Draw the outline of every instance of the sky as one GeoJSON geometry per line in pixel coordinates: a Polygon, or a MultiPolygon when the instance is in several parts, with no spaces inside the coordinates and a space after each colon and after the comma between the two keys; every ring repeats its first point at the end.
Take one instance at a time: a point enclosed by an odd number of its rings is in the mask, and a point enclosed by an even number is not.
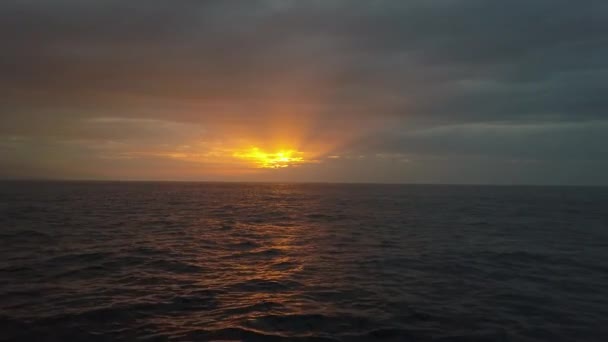
{"type": "Polygon", "coordinates": [[[608,185],[608,2],[604,0],[397,0],[393,1],[371,0],[164,0],[131,1],[117,0],[4,0],[0,4],[0,178],[135,180],[425,183],[608,185]]]}

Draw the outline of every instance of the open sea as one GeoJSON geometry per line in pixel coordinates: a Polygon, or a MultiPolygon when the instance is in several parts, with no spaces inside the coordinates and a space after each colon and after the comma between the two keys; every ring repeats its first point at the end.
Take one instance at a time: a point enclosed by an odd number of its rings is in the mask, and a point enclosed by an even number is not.
{"type": "Polygon", "coordinates": [[[145,182],[0,182],[0,341],[200,341],[217,340],[280,341],[608,341],[608,188],[576,187],[525,187],[394,185],[184,183],[145,182]]]}

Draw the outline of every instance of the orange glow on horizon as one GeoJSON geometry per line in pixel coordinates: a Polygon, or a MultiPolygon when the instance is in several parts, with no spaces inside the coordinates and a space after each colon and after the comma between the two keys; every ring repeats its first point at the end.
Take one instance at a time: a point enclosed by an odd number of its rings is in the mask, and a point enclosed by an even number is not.
{"type": "Polygon", "coordinates": [[[304,153],[293,149],[283,149],[276,152],[266,152],[257,147],[251,147],[251,148],[241,151],[234,152],[233,156],[237,158],[251,161],[255,163],[258,168],[283,168],[309,162],[304,159],[304,153]]]}

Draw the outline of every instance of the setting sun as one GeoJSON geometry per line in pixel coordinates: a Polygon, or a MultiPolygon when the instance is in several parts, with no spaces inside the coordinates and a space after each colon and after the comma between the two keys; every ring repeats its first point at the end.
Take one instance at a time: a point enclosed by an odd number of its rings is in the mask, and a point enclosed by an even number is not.
{"type": "Polygon", "coordinates": [[[292,149],[280,150],[276,152],[266,152],[256,147],[252,147],[243,151],[237,151],[232,156],[242,159],[251,161],[255,163],[258,168],[283,168],[304,163],[303,152],[297,151],[292,149]]]}

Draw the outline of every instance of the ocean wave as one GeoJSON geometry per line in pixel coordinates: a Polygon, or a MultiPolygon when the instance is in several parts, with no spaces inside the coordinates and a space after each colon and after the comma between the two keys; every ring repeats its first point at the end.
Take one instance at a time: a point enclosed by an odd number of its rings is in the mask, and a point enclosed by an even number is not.
{"type": "Polygon", "coordinates": [[[250,279],[245,281],[232,284],[226,287],[228,290],[238,292],[272,292],[279,291],[292,290],[297,289],[303,286],[303,284],[299,282],[290,280],[280,280],[282,281],[262,279],[261,278],[257,279],[250,279]]]}
{"type": "Polygon", "coordinates": [[[49,183],[45,191],[12,189],[28,200],[15,201],[8,197],[1,204],[11,214],[0,218],[0,299],[0,341],[198,341],[221,340],[266,341],[492,341],[523,340],[604,341],[605,329],[597,320],[608,313],[607,249],[608,193],[566,188],[554,194],[541,190],[452,187],[418,187],[294,185],[143,184],[49,183]],[[46,208],[27,216],[28,205],[46,208]],[[538,193],[535,209],[526,208],[538,193]]]}
{"type": "Polygon", "coordinates": [[[287,341],[302,342],[338,342],[341,340],[328,337],[316,336],[287,336],[277,333],[271,334],[259,332],[254,330],[235,327],[229,328],[210,330],[196,330],[180,336],[175,336],[173,339],[177,341],[238,341],[283,342],[287,341]]]}
{"type": "Polygon", "coordinates": [[[349,330],[353,331],[369,328],[371,323],[368,318],[349,315],[332,316],[323,314],[285,314],[281,315],[271,314],[267,315],[258,316],[246,322],[247,327],[262,331],[277,331],[288,332],[294,334],[302,334],[319,332],[334,333],[338,333],[343,330],[349,330]]]}

